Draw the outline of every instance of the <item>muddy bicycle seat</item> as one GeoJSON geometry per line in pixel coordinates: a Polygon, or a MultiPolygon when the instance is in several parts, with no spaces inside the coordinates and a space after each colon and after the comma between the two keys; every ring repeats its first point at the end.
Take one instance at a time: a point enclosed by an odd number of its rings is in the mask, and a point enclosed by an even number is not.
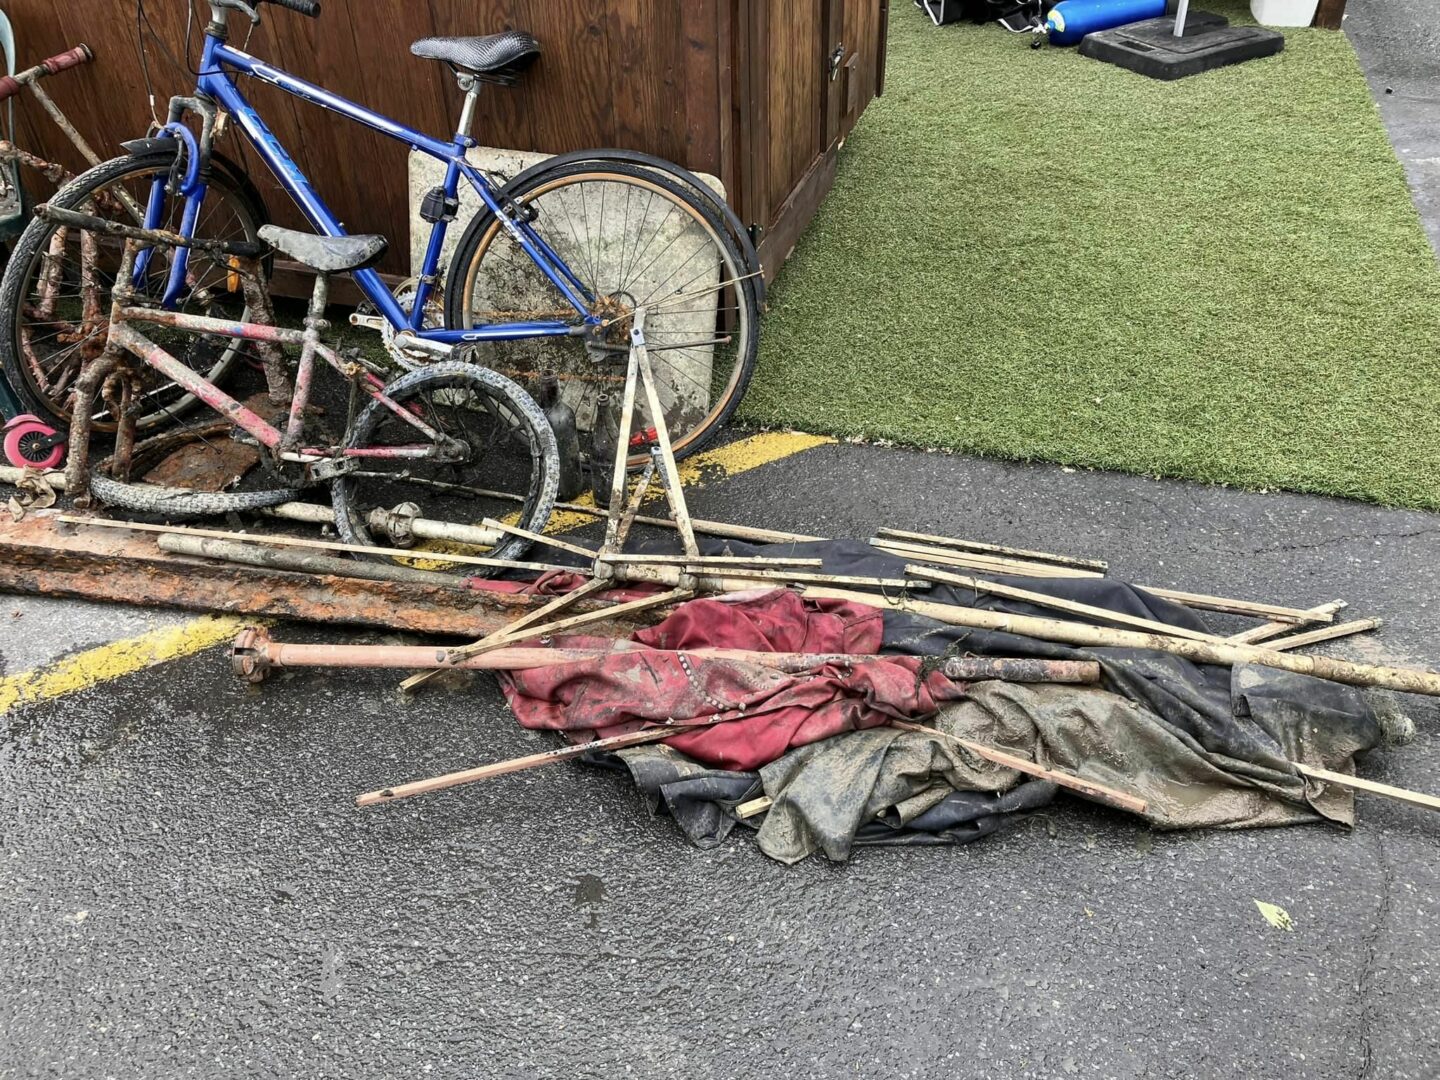
{"type": "Polygon", "coordinates": [[[380,259],[387,250],[388,240],[379,234],[363,234],[332,237],[286,229],[272,225],[265,225],[258,230],[259,237],[279,252],[324,273],[335,273],[355,270],[372,265],[380,259]]]}

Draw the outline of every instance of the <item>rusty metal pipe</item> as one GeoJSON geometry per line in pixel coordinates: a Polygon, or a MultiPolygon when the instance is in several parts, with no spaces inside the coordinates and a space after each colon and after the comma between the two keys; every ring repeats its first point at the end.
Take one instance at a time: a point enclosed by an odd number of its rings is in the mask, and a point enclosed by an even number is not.
{"type": "Polygon", "coordinates": [[[452,587],[457,583],[454,575],[422,570],[385,562],[330,556],[293,550],[264,547],[255,544],[173,534],[162,534],[157,537],[158,548],[172,553],[250,566],[341,577],[452,587]]]}
{"type": "MultiPolygon", "coordinates": [[[[658,656],[676,654],[666,650],[655,650],[623,639],[606,648],[577,649],[516,646],[494,650],[451,662],[451,649],[445,646],[343,645],[274,642],[264,629],[256,627],[241,632],[231,650],[237,675],[258,682],[270,668],[338,667],[426,670],[444,668],[471,670],[521,670],[603,660],[615,654],[642,651],[658,656]]],[[[941,668],[946,677],[958,681],[1004,680],[1017,682],[1098,683],[1101,671],[1098,662],[977,657],[949,658],[941,668]]],[[[850,666],[897,657],[866,654],[821,654],[714,648],[682,650],[689,658],[750,663],[794,674],[828,665],[850,666]]]]}
{"type": "MultiPolygon", "coordinates": [[[[502,540],[500,531],[480,527],[410,516],[400,506],[391,510],[375,509],[368,516],[368,526],[388,537],[397,546],[405,546],[414,540],[444,540],[492,549],[502,540]]],[[[334,524],[334,512],[330,507],[312,503],[293,502],[260,510],[264,516],[323,526],[334,524]]]]}

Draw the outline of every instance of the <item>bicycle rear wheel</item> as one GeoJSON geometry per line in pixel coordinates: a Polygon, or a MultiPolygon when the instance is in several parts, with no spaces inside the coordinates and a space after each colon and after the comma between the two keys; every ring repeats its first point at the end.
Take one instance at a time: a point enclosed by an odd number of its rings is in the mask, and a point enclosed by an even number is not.
{"type": "MultiPolygon", "coordinates": [[[[637,306],[646,306],[645,335],[675,453],[680,458],[701,448],[733,413],[750,380],[758,348],[758,283],[722,223],[700,197],[652,170],[623,164],[585,161],[544,170],[505,190],[544,242],[573,270],[590,294],[590,310],[609,321],[600,349],[576,336],[483,343],[478,354],[484,363],[520,383],[534,396],[545,371],[557,374],[563,401],[575,411],[583,452],[588,450],[602,392],[617,398],[623,387],[628,356],[629,316],[637,306]]],[[[456,249],[446,282],[446,327],[453,328],[540,319],[581,321],[575,310],[493,214],[485,212],[472,219],[456,249]]],[[[631,456],[632,467],[644,462],[644,453],[631,456]]],[[[643,408],[635,427],[644,431],[643,408]]]]}
{"type": "MultiPolygon", "coordinates": [[[[414,516],[441,522],[476,525],[487,517],[533,532],[541,532],[554,505],[559,478],[559,461],[554,434],[539,407],[522,389],[500,374],[461,360],[446,360],[403,375],[385,388],[384,394],[399,407],[454,442],[455,460],[384,456],[384,450],[425,445],[423,434],[380,400],[372,400],[359,414],[344,445],[361,456],[359,469],[334,479],[331,489],[337,532],[349,544],[392,547],[391,537],[374,522],[401,506],[414,516]]],[[[494,547],[471,552],[500,559],[518,559],[531,547],[528,539],[506,533],[494,547]]],[[[441,568],[479,574],[475,567],[445,563],[441,568]]]]}
{"type": "MultiPolygon", "coordinates": [[[[68,427],[75,380],[85,362],[99,355],[107,337],[111,290],[124,242],[35,219],[30,222],[13,248],[0,289],[0,362],[6,376],[28,409],[52,424],[68,427]]],[[[168,175],[174,155],[170,149],[119,157],[95,166],[59,190],[48,202],[130,224],[137,223],[135,209],[145,207],[154,178],[168,175]]],[[[202,238],[254,242],[265,219],[264,206],[248,181],[217,155],[194,235],[202,238]]],[[[197,254],[190,262],[191,290],[180,310],[237,320],[248,318],[236,275],[197,254]]],[[[146,331],[171,354],[213,382],[220,380],[249,348],[244,342],[154,328],[146,331]]],[[[196,404],[194,399],[152,371],[142,392],[147,396],[136,426],[143,430],[165,425],[196,404]]],[[[169,257],[156,253],[147,281],[157,289],[169,267],[169,257]]],[[[184,200],[171,198],[160,227],[176,229],[184,200]]],[[[108,414],[95,419],[96,431],[110,433],[116,424],[108,414]]]]}

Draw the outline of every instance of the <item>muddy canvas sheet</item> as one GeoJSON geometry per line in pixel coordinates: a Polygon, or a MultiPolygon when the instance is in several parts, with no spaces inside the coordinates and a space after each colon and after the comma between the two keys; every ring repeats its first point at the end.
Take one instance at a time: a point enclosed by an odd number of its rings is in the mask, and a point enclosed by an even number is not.
{"type": "MultiPolygon", "coordinates": [[[[1363,691],[1265,667],[1198,665],[1163,652],[1127,649],[1079,649],[1009,634],[948,626],[915,615],[840,601],[807,601],[788,591],[759,591],[685,603],[661,624],[635,633],[633,640],[654,650],[617,654],[603,661],[507,674],[501,684],[522,725],[564,731],[576,738],[623,733],[648,723],[725,721],[617,755],[655,810],[668,812],[696,844],[719,843],[736,824],[735,806],[764,793],[775,801],[758,826],[763,851],[788,863],[817,852],[841,861],[858,845],[873,843],[954,843],[977,839],[1056,797],[1054,787],[978,757],[952,741],[888,727],[891,718],[925,722],[952,734],[1004,749],[1146,799],[1145,819],[1160,828],[1249,827],[1320,821],[1350,825],[1354,806],[1349,792],[1300,777],[1290,762],[1352,773],[1355,757],[1383,741],[1383,728],[1363,691]],[[957,655],[1098,660],[1104,675],[1099,687],[952,682],[939,674],[937,659],[957,655]],[[875,661],[789,674],[753,664],[685,657],[684,651],[705,647],[791,652],[874,654],[875,661]]],[[[998,579],[1037,591],[1201,631],[1210,629],[1196,613],[1109,578],[998,579]]],[[[903,563],[858,542],[824,542],[774,547],[712,546],[718,552],[822,558],[829,573],[903,577],[903,563]]],[[[1027,603],[937,585],[925,599],[1025,614],[1047,614],[1027,603]]]]}

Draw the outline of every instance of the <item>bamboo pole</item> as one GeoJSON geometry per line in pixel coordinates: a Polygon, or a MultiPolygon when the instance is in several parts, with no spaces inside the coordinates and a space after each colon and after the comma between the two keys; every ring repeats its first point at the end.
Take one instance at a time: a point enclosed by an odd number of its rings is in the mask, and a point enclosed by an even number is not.
{"type": "Polygon", "coordinates": [[[1012,615],[951,605],[868,594],[816,586],[803,590],[806,597],[840,599],[896,610],[904,610],[948,624],[992,630],[1085,647],[1112,647],[1157,650],[1172,653],[1199,663],[1224,664],[1252,663],[1358,686],[1373,686],[1429,696],[1440,696],[1440,674],[1431,671],[1354,663],[1327,657],[1279,652],[1256,646],[1204,642],[1036,617],[1012,615]]]}
{"type": "MultiPolygon", "coordinates": [[[[1232,644],[1254,644],[1294,630],[1298,624],[1289,622],[1271,621],[1230,636],[1224,640],[1232,644]]],[[[1308,610],[1312,617],[1306,622],[1329,622],[1340,611],[1349,606],[1345,600],[1336,600],[1308,610]]]]}
{"type": "MultiPolygon", "coordinates": [[[[968,555],[955,551],[949,552],[917,545],[886,540],[877,537],[868,541],[871,545],[890,554],[937,564],[964,567],[990,574],[1052,578],[1061,577],[1078,577],[1095,578],[1104,576],[1093,572],[1019,561],[968,555]]],[[[1318,609],[1307,610],[1144,585],[1133,585],[1151,594],[1192,608],[1272,619],[1290,624],[1331,620],[1314,615],[1318,609]]]]}
{"type": "MultiPolygon", "coordinates": [[[[738,525],[710,520],[692,518],[691,523],[695,532],[722,538],[735,539],[758,544],[803,543],[818,541],[826,538],[813,535],[738,525]]],[[[603,508],[570,502],[556,502],[555,507],[559,510],[601,518],[606,517],[607,511],[603,508]]],[[[677,527],[672,520],[655,516],[636,515],[633,522],[676,531],[677,527]]]]}
{"type": "Polygon", "coordinates": [[[961,567],[996,574],[1049,578],[1097,578],[1103,575],[1090,571],[1044,563],[1024,561],[936,548],[873,537],[868,542],[877,549],[893,555],[948,566],[961,567]]]}
{"type": "MultiPolygon", "coordinates": [[[[1137,814],[1144,814],[1148,805],[1144,800],[1120,790],[1086,780],[1072,773],[1044,767],[1026,759],[997,748],[960,737],[938,729],[892,718],[888,725],[905,731],[954,742],[980,757],[991,762],[1056,784],[1083,796],[1137,814]]],[[[773,799],[767,795],[737,805],[736,816],[745,819],[766,811],[773,805],[773,799]]]]}
{"type": "Polygon", "coordinates": [[[880,528],[876,530],[880,537],[944,548],[953,548],[980,554],[1044,562],[1103,573],[1109,568],[1105,561],[1080,558],[1037,551],[889,528],[880,528]]]}
{"type": "Polygon", "coordinates": [[[698,567],[713,566],[727,569],[738,567],[778,568],[791,567],[821,568],[824,560],[816,558],[792,558],[755,556],[636,554],[614,552],[597,554],[596,558],[601,562],[668,565],[687,567],[698,567]]]}
{"type": "Polygon", "coordinates": [[[1095,620],[1117,623],[1133,628],[1171,636],[1218,643],[1223,640],[1217,636],[1149,619],[999,583],[908,564],[905,573],[933,581],[971,589],[978,593],[988,593],[998,596],[1014,599],[1095,620]]]}
{"type": "Polygon", "coordinates": [[[672,728],[647,728],[634,732],[567,746],[413,782],[392,786],[360,795],[355,799],[358,806],[365,807],[420,795],[568,760],[590,753],[660,741],[693,730],[694,725],[676,726],[672,728]]]}
{"type": "Polygon", "coordinates": [[[1314,609],[1301,609],[1251,601],[1239,600],[1145,585],[1136,584],[1131,587],[1191,608],[1267,619],[1292,624],[1303,624],[1318,621],[1332,621],[1328,618],[1318,620],[1313,613],[1314,609]]]}
{"type": "Polygon", "coordinates": [[[534,544],[546,546],[590,559],[594,558],[596,554],[594,550],[554,537],[541,534],[485,517],[482,521],[482,527],[494,530],[498,533],[507,533],[530,541],[534,544]]]}
{"type": "Polygon", "coordinates": [[[1269,641],[1265,647],[1274,651],[1286,651],[1322,642],[1349,636],[1378,628],[1383,624],[1379,618],[1368,618],[1330,626],[1269,641]]]}

